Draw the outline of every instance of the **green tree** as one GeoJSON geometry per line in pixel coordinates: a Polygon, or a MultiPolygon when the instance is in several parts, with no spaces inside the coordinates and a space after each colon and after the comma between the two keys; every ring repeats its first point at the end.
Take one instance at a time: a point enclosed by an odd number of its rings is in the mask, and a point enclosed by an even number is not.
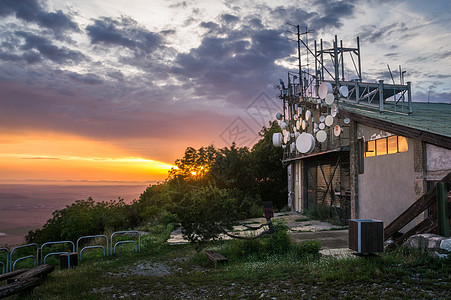
{"type": "Polygon", "coordinates": [[[287,170],[282,166],[283,148],[273,147],[272,138],[273,134],[281,131],[277,121],[269,122],[270,128],[263,127],[262,131],[258,134],[262,137],[253,147],[251,153],[251,165],[252,167],[250,171],[252,176],[256,182],[255,187],[255,193],[259,195],[263,201],[273,201],[274,207],[280,209],[287,205],[287,170]]]}

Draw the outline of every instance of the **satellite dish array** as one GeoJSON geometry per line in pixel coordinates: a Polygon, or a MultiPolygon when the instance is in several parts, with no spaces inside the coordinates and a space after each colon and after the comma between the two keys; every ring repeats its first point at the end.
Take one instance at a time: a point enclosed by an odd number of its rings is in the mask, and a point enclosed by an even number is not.
{"type": "MultiPolygon", "coordinates": [[[[333,126],[334,120],[338,113],[338,107],[334,104],[335,98],[332,85],[328,82],[322,82],[318,89],[318,97],[310,97],[310,102],[318,106],[325,105],[329,108],[327,115],[321,115],[321,109],[319,109],[319,123],[316,123],[311,110],[304,109],[298,104],[293,105],[293,109],[289,109],[289,120],[283,119],[282,113],[277,113],[276,117],[280,122],[282,133],[273,133],[273,146],[280,147],[284,148],[289,147],[290,152],[295,153],[296,150],[303,154],[309,154],[314,150],[316,141],[322,143],[326,141],[328,136],[326,131],[326,127],[333,128],[333,132],[336,137],[340,136],[343,130],[339,125],[333,126]]],[[[340,86],[338,90],[340,96],[344,97],[348,97],[349,92],[347,86],[340,86]]],[[[343,123],[349,124],[351,119],[345,118],[343,123]]]]}

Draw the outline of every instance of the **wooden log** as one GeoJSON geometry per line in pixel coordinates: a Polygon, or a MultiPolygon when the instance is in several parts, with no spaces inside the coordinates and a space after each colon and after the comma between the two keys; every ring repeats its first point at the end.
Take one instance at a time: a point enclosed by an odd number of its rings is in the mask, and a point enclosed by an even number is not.
{"type": "Polygon", "coordinates": [[[32,293],[33,288],[41,284],[42,284],[43,279],[42,278],[34,277],[29,277],[29,278],[8,284],[0,287],[0,299],[19,293],[32,293]]]}
{"type": "Polygon", "coordinates": [[[6,283],[12,283],[18,281],[22,281],[28,279],[32,277],[41,277],[41,278],[54,271],[55,267],[56,266],[45,264],[38,266],[23,273],[14,277],[8,279],[6,283]]]}
{"type": "Polygon", "coordinates": [[[14,277],[27,271],[31,269],[27,268],[23,268],[25,269],[21,269],[10,272],[0,275],[0,281],[6,280],[10,278],[14,277]]]}

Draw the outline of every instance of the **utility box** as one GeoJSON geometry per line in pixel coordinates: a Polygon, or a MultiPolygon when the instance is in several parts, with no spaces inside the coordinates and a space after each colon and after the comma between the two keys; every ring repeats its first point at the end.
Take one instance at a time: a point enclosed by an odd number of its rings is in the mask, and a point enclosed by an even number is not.
{"type": "Polygon", "coordinates": [[[383,252],[384,248],[384,230],[383,221],[378,220],[366,219],[349,219],[349,248],[362,254],[368,254],[378,252],[383,252]]]}

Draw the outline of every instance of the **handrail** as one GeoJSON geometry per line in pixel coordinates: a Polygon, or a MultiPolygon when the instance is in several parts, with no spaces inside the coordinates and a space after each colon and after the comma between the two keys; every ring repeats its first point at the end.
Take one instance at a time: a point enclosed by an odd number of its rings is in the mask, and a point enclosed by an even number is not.
{"type": "MultiPolygon", "coordinates": [[[[387,240],[400,230],[421,213],[433,204],[436,200],[437,188],[435,184],[434,187],[428,192],[423,195],[418,199],[408,208],[383,229],[385,234],[384,240],[387,240]]],[[[451,172],[438,182],[444,182],[448,184],[448,188],[451,188],[451,172]]],[[[405,235],[403,239],[407,238],[405,235]]]]}

